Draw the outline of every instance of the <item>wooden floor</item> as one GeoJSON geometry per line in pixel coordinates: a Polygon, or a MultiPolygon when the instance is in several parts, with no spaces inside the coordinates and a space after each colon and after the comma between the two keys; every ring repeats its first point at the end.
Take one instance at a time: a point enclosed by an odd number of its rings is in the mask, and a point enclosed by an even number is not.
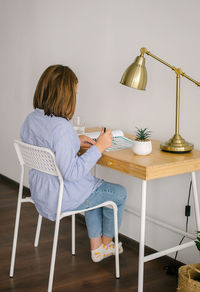
{"type": "MultiPolygon", "coordinates": [[[[21,218],[16,258],[14,279],[9,278],[9,271],[13,233],[17,199],[17,186],[8,182],[0,177],[0,276],[0,291],[5,292],[42,292],[47,290],[48,279],[54,227],[54,223],[44,219],[42,225],[40,242],[38,248],[34,248],[33,243],[35,230],[37,219],[37,214],[33,205],[29,203],[25,203],[22,207],[21,218]]],[[[71,222],[70,218],[66,218],[61,221],[54,280],[53,289],[54,292],[120,292],[137,292],[137,280],[138,252],[136,248],[124,245],[124,253],[120,255],[120,260],[121,278],[115,280],[114,257],[108,258],[101,262],[96,264],[92,262],[90,258],[89,243],[86,228],[84,224],[77,220],[76,225],[76,256],[71,256],[71,222]]],[[[144,292],[176,292],[177,280],[175,276],[170,276],[166,274],[163,268],[166,264],[166,259],[160,259],[149,262],[145,264],[145,277],[144,292]]]]}

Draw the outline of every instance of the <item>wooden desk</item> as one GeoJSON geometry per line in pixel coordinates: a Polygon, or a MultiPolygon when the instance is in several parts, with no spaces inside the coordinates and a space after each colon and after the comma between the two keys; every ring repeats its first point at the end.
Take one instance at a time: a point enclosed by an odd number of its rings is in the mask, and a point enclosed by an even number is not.
{"type": "MultiPolygon", "coordinates": [[[[142,187],[141,191],[142,195],[141,210],[140,237],[139,258],[138,288],[138,292],[143,292],[144,263],[151,260],[194,245],[194,241],[189,242],[163,251],[157,252],[148,256],[144,256],[145,236],[146,212],[147,181],[159,178],[181,174],[190,172],[192,175],[192,182],[197,228],[197,230],[200,230],[200,212],[199,205],[196,182],[196,176],[195,171],[200,170],[200,151],[194,150],[188,153],[179,154],[164,152],[160,150],[160,142],[154,140],[152,143],[153,149],[152,153],[146,156],[139,156],[134,154],[131,149],[120,150],[118,151],[104,152],[98,163],[100,165],[111,168],[138,178],[142,180],[142,187]]],[[[125,135],[129,138],[134,138],[130,135],[125,135]]],[[[94,131],[94,127],[93,129],[89,129],[89,131],[94,131]]]]}
{"type": "MultiPolygon", "coordinates": [[[[153,151],[150,155],[143,156],[135,155],[130,148],[128,149],[117,151],[104,152],[102,158],[98,162],[98,164],[123,172],[135,177],[139,178],[143,180],[149,180],[190,172],[200,170],[200,151],[194,150],[191,152],[183,154],[179,154],[164,152],[160,150],[160,142],[153,139],[152,144],[153,151]]],[[[132,135],[125,135],[131,139],[132,135]]]]}

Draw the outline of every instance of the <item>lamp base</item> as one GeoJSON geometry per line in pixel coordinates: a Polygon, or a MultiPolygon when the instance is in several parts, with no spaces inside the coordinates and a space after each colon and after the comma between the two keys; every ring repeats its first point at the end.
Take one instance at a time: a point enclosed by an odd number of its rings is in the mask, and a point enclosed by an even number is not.
{"type": "Polygon", "coordinates": [[[179,134],[175,134],[170,140],[160,145],[161,150],[165,151],[170,152],[180,153],[189,152],[193,150],[194,145],[185,141],[179,134]]]}

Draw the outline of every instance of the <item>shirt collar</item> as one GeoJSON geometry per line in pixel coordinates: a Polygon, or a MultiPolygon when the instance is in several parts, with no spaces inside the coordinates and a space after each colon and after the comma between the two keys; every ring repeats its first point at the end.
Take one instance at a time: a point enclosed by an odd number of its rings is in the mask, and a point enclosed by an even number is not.
{"type": "Polygon", "coordinates": [[[37,108],[36,107],[35,112],[40,114],[44,114],[44,110],[42,109],[37,108]]]}

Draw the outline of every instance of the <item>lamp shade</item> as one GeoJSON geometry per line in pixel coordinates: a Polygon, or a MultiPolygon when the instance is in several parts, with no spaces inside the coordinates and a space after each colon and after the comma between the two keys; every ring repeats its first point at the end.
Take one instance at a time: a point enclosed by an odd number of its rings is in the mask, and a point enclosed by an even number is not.
{"type": "Polygon", "coordinates": [[[147,81],[147,73],[145,65],[145,60],[144,56],[138,56],[132,64],[128,67],[124,73],[120,82],[121,84],[141,90],[145,90],[147,81]]]}

